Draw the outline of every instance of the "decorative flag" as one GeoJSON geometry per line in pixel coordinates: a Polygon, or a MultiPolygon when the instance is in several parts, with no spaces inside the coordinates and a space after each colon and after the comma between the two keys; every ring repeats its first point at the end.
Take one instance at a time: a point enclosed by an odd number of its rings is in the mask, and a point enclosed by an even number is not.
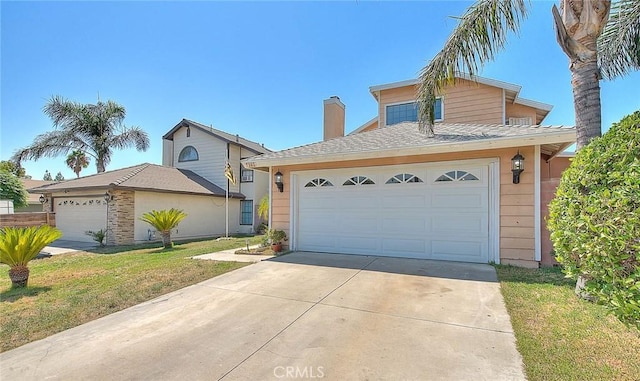
{"type": "Polygon", "coordinates": [[[224,173],[226,178],[234,185],[236,185],[236,179],[235,177],[232,169],[230,163],[227,162],[226,165],[224,173]]]}

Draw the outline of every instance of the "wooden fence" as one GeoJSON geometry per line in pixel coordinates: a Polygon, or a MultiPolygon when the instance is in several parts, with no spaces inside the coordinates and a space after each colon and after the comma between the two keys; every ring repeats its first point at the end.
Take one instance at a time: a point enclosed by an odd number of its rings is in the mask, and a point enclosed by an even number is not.
{"type": "Polygon", "coordinates": [[[35,212],[31,213],[25,213],[3,214],[0,215],[0,227],[25,227],[47,225],[54,227],[56,226],[55,219],[55,213],[39,212],[35,212]]]}

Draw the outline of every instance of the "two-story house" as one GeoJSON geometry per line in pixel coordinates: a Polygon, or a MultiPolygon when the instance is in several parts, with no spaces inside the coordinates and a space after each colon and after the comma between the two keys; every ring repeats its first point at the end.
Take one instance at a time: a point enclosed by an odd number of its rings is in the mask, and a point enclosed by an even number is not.
{"type": "Polygon", "coordinates": [[[45,211],[54,212],[55,224],[63,233],[63,239],[77,241],[92,242],[93,238],[85,232],[102,230],[106,232],[106,244],[127,244],[161,239],[152,227],[139,219],[143,214],[152,210],[175,208],[183,210],[187,215],[172,234],[172,239],[183,239],[255,232],[261,222],[256,213],[258,201],[268,192],[268,174],[244,168],[240,164],[241,159],[269,152],[264,146],[240,137],[188,120],[184,119],[163,136],[163,165],[146,163],[29,189],[30,193],[41,194],[45,211]],[[225,175],[227,162],[231,168],[237,183],[230,183],[225,175]]]}
{"type": "Polygon", "coordinates": [[[360,254],[487,263],[492,262],[537,267],[541,261],[545,237],[543,215],[546,204],[544,181],[567,166],[567,159],[557,157],[575,141],[575,128],[540,125],[551,109],[550,104],[519,98],[520,86],[490,79],[457,75],[456,81],[439,94],[435,106],[435,137],[429,137],[419,130],[416,102],[417,79],[369,87],[378,104],[378,115],[345,137],[344,132],[345,107],[337,96],[324,101],[324,141],[243,160],[244,166],[269,172],[272,181],[283,179],[277,187],[272,187],[270,224],[287,231],[291,249],[324,253],[360,254]]]}

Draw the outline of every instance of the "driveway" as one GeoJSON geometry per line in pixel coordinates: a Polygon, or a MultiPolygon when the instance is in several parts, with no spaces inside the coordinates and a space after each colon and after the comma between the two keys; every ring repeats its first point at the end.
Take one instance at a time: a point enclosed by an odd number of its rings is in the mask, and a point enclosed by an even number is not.
{"type": "Polygon", "coordinates": [[[523,380],[522,363],[492,266],[421,260],[311,253],[294,253],[260,262],[169,294],[5,353],[0,354],[0,372],[2,379],[39,380],[258,380],[307,379],[352,380],[523,380]]]}
{"type": "Polygon", "coordinates": [[[92,242],[94,243],[76,241],[60,239],[58,239],[43,248],[41,252],[47,253],[53,255],[55,255],[92,249],[96,247],[98,243],[92,242]]]}

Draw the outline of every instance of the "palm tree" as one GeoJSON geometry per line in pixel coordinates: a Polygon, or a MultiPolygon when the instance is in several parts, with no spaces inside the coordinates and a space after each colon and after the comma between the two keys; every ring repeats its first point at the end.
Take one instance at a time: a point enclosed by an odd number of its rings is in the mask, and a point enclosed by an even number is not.
{"type": "Polygon", "coordinates": [[[95,159],[98,173],[104,172],[111,159],[113,149],[125,149],[133,146],[139,151],[146,151],[150,143],[146,132],[138,127],[127,127],[123,125],[126,112],[124,107],[112,101],[103,102],[99,101],[95,104],[82,104],[66,100],[59,96],[54,96],[48,101],[43,110],[53,121],[55,130],[37,136],[31,145],[16,152],[12,158],[18,163],[22,160],[36,160],[42,157],[54,157],[72,150],[81,150],[95,159]]]}
{"type": "MultiPolygon", "coordinates": [[[[560,0],[560,13],[554,5],[553,15],[559,43],[570,59],[575,108],[578,149],[585,145],[594,137],[601,135],[600,73],[598,65],[598,51],[601,55],[600,61],[609,79],[640,67],[640,52],[638,38],[640,27],[640,0],[622,0],[615,4],[611,22],[607,24],[611,0],[587,0],[579,1],[560,0]],[[596,43],[602,31],[602,39],[596,43]],[[609,43],[609,47],[602,46],[609,43]]],[[[454,81],[456,71],[466,72],[473,76],[484,63],[494,59],[496,53],[503,48],[509,32],[518,32],[520,23],[528,15],[524,0],[477,0],[465,13],[441,50],[421,72],[418,99],[420,111],[420,129],[433,137],[433,131],[435,94],[443,89],[445,85],[454,81]]]]}
{"type": "Polygon", "coordinates": [[[164,248],[172,248],[171,231],[188,215],[181,210],[172,208],[168,210],[153,210],[150,212],[144,213],[140,220],[148,223],[154,227],[157,231],[161,232],[164,248]]]}
{"type": "Polygon", "coordinates": [[[268,218],[269,213],[270,205],[269,195],[267,194],[263,196],[259,202],[258,208],[257,210],[258,216],[264,220],[267,220],[268,218]]]}
{"type": "Polygon", "coordinates": [[[30,271],[28,267],[28,262],[36,257],[45,246],[62,236],[60,230],[46,225],[36,227],[24,227],[20,228],[8,227],[0,229],[0,263],[9,265],[9,276],[12,282],[12,287],[26,287],[28,282],[30,271]]]}
{"type": "Polygon", "coordinates": [[[66,163],[67,165],[77,176],[79,179],[79,175],[83,168],[87,168],[90,162],[89,158],[87,158],[84,152],[79,150],[74,150],[67,156],[66,163]]]}

